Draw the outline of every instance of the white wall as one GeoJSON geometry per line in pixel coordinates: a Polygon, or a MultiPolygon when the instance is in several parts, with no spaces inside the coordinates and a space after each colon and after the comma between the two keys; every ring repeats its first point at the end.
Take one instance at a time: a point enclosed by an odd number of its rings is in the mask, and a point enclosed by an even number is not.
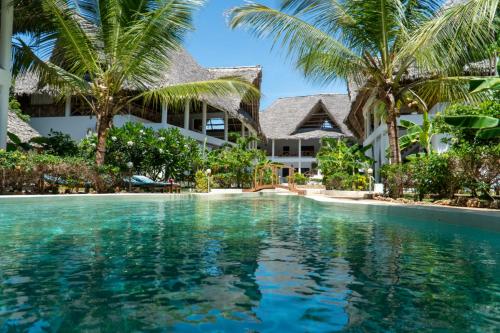
{"type": "MultiPolygon", "coordinates": [[[[37,130],[40,134],[45,136],[49,134],[51,130],[69,134],[74,140],[79,141],[85,137],[89,131],[95,132],[96,128],[96,118],[93,116],[73,116],[71,117],[47,117],[31,118],[30,122],[31,126],[37,130]]],[[[192,138],[202,143],[206,140],[208,145],[215,146],[221,146],[226,143],[225,141],[196,132],[173,126],[168,124],[154,123],[132,115],[118,115],[120,116],[115,116],[113,121],[115,126],[120,127],[129,122],[139,122],[156,130],[163,128],[178,128],[183,135],[192,138]]]]}
{"type": "MultiPolygon", "coordinates": [[[[375,167],[375,176],[378,181],[380,179],[379,174],[380,165],[381,166],[388,163],[388,159],[386,157],[386,150],[389,146],[387,131],[387,127],[385,123],[383,123],[376,127],[373,132],[366,137],[363,143],[364,146],[373,145],[372,151],[367,153],[368,156],[374,158],[376,162],[375,167]]],[[[446,137],[445,135],[435,135],[431,141],[432,148],[439,153],[446,152],[449,148],[448,144],[442,142],[442,139],[446,137]]],[[[408,115],[403,115],[399,117],[398,122],[399,124],[403,120],[411,121],[422,126],[423,120],[423,114],[410,114],[408,115]]],[[[430,109],[429,115],[431,118],[442,111],[446,108],[446,104],[439,104],[430,109]]]]}

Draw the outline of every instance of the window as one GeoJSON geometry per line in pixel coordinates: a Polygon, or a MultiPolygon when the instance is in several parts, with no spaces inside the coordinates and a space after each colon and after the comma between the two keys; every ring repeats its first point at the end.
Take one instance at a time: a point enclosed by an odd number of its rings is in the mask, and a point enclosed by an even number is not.
{"type": "Polygon", "coordinates": [[[320,130],[341,132],[340,128],[325,110],[321,104],[318,104],[301,125],[297,132],[305,132],[315,130],[320,130]]]}
{"type": "Polygon", "coordinates": [[[288,146],[283,146],[283,156],[289,156],[290,154],[290,147],[288,146]]]}
{"type": "Polygon", "coordinates": [[[207,120],[206,130],[209,131],[223,131],[224,129],[224,119],[220,118],[211,118],[207,120]]]}
{"type": "Polygon", "coordinates": [[[302,157],[303,156],[309,157],[314,156],[315,151],[314,146],[301,146],[302,157]]]}

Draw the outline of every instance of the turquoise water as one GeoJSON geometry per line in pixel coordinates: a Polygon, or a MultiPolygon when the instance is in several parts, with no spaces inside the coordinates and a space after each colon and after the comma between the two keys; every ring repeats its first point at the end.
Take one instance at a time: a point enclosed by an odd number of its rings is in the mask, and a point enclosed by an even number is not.
{"type": "Polygon", "coordinates": [[[0,200],[0,332],[335,332],[500,332],[500,233],[490,230],[391,216],[295,197],[249,196],[203,198],[199,197],[83,197],[0,200]]]}

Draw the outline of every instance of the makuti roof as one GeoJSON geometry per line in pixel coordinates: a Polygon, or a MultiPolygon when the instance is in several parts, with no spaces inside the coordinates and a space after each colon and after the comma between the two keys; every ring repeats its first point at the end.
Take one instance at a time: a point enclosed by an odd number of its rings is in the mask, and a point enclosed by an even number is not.
{"type": "Polygon", "coordinates": [[[350,109],[350,100],[348,94],[320,94],[316,95],[281,98],[276,101],[260,115],[260,121],[262,130],[267,139],[313,139],[325,137],[352,137],[352,134],[344,123],[344,120],[348,114],[350,109]],[[319,106],[323,108],[330,117],[334,124],[340,128],[341,132],[323,130],[299,131],[300,127],[310,114],[316,110],[319,106]]]}
{"type": "MultiPolygon", "coordinates": [[[[254,84],[256,79],[260,79],[261,66],[249,67],[236,67],[224,69],[207,69],[198,64],[194,58],[185,49],[179,49],[170,56],[171,61],[168,68],[163,73],[159,73],[157,81],[151,83],[147,88],[156,88],[191,82],[210,80],[227,76],[238,76],[254,84]],[[230,75],[222,75],[227,72],[230,75]],[[258,72],[259,75],[252,74],[258,72]]],[[[201,99],[213,107],[227,112],[233,117],[237,118],[253,125],[258,128],[252,119],[244,112],[240,112],[240,106],[243,99],[239,96],[235,94],[223,97],[223,98],[208,96],[201,99]]],[[[40,86],[39,80],[38,76],[32,73],[26,73],[17,77],[14,84],[14,93],[17,95],[29,95],[37,93],[55,93],[51,88],[40,86]]],[[[135,90],[133,86],[128,88],[135,90]]],[[[260,87],[260,82],[256,85],[260,87]]]]}
{"type": "Polygon", "coordinates": [[[41,137],[40,133],[33,128],[27,123],[22,120],[13,112],[9,111],[8,116],[8,126],[7,128],[8,132],[15,134],[23,142],[27,142],[36,137],[41,137]]]}

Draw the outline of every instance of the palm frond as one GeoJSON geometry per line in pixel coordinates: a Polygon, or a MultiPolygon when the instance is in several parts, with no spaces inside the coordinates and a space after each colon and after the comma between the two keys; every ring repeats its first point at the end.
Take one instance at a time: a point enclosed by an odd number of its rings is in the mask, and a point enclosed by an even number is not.
{"type": "Polygon", "coordinates": [[[241,78],[231,77],[213,80],[192,82],[153,89],[146,91],[133,98],[135,100],[144,99],[145,103],[156,102],[161,102],[170,105],[178,105],[186,101],[195,100],[204,100],[216,98],[226,98],[229,96],[237,96],[243,98],[244,101],[250,102],[260,97],[260,91],[254,86],[241,78]]]}
{"type": "Polygon", "coordinates": [[[426,103],[429,108],[439,103],[450,103],[457,102],[476,103],[487,100],[491,98],[491,93],[487,92],[472,94],[470,92],[470,85],[471,77],[438,77],[430,79],[421,80],[411,84],[408,88],[410,89],[426,103]]]}
{"type": "Polygon", "coordinates": [[[450,75],[461,75],[464,66],[470,63],[486,59],[492,55],[487,46],[493,43],[495,30],[493,22],[496,14],[499,0],[469,0],[441,11],[436,17],[422,24],[420,28],[416,29],[405,46],[398,55],[397,62],[403,62],[407,59],[414,59],[416,67],[424,73],[446,73],[450,75]]]}
{"type": "Polygon", "coordinates": [[[125,29],[120,38],[119,44],[128,46],[120,48],[116,65],[123,75],[123,80],[129,80],[132,73],[141,73],[141,76],[133,79],[148,81],[157,77],[158,73],[168,67],[172,53],[180,48],[181,43],[186,33],[192,29],[192,14],[204,4],[204,0],[180,0],[148,1],[144,0],[146,10],[131,17],[129,22],[125,23],[125,29]]]}
{"type": "Polygon", "coordinates": [[[77,93],[83,95],[87,94],[90,90],[90,84],[81,77],[72,73],[61,67],[48,61],[45,61],[39,58],[27,44],[22,40],[18,39],[16,44],[18,49],[16,53],[17,55],[14,65],[16,67],[20,70],[20,73],[25,73],[30,72],[36,75],[39,79],[40,89],[46,86],[53,90],[54,93],[62,95],[71,95],[77,93]]]}
{"type": "Polygon", "coordinates": [[[74,9],[69,7],[66,1],[62,0],[42,0],[42,6],[46,15],[50,16],[52,22],[55,29],[49,37],[58,42],[59,48],[54,49],[53,57],[63,57],[67,65],[70,66],[70,71],[75,74],[86,75],[91,75],[100,71],[100,67],[98,61],[98,54],[93,26],[81,16],[74,9]]]}
{"type": "Polygon", "coordinates": [[[229,13],[230,21],[230,26],[233,28],[242,27],[248,29],[258,37],[273,37],[273,46],[278,46],[286,50],[288,56],[293,57],[300,58],[314,50],[318,51],[329,52],[352,62],[361,62],[360,56],[330,35],[296,16],[294,16],[272,8],[258,4],[251,3],[246,5],[232,9],[229,13]]]}

